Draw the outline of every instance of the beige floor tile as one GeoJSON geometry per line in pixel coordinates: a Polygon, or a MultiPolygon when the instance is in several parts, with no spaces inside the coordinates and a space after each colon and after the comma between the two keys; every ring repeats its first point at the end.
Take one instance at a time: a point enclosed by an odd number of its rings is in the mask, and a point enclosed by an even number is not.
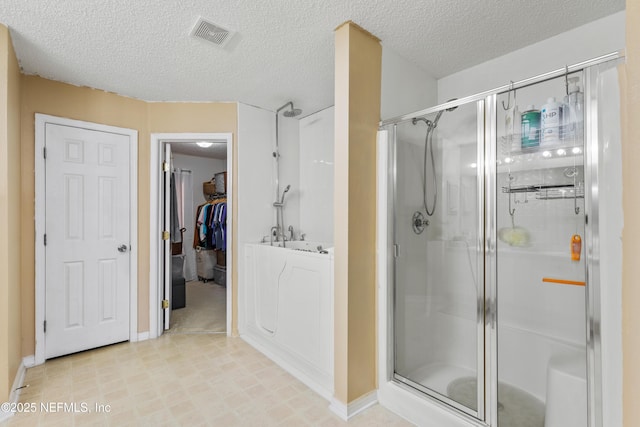
{"type": "Polygon", "coordinates": [[[21,393],[21,402],[86,402],[92,405],[96,403],[110,406],[110,412],[85,414],[51,413],[18,414],[7,421],[6,426],[128,426],[152,425],[157,426],[319,426],[326,427],[350,425],[359,426],[409,426],[407,422],[383,408],[376,405],[355,417],[347,424],[328,410],[329,403],[239,338],[230,338],[223,335],[186,335],[170,334],[153,340],[136,343],[124,343],[53,360],[27,371],[25,382],[31,385],[21,393]]]}

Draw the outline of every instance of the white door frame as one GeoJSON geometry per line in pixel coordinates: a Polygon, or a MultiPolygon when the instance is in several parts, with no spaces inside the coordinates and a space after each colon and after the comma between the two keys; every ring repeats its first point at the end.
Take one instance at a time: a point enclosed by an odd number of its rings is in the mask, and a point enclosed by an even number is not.
{"type": "MultiPolygon", "coordinates": [[[[152,133],[150,149],[150,211],[150,268],[149,313],[150,317],[149,338],[156,338],[163,334],[163,323],[159,321],[162,311],[161,307],[163,280],[162,272],[161,217],[162,210],[161,183],[161,169],[160,164],[162,157],[163,144],[168,141],[174,146],[181,143],[191,143],[203,140],[214,140],[226,142],[227,146],[227,244],[228,248],[233,248],[233,191],[233,142],[232,133],[152,133]]],[[[227,250],[226,291],[226,325],[227,335],[231,336],[232,306],[232,270],[233,260],[232,250],[227,250]]]]}
{"type": "Polygon", "coordinates": [[[45,199],[46,193],[45,184],[46,180],[44,152],[45,142],[45,127],[47,123],[81,128],[90,130],[120,134],[129,137],[130,147],[130,240],[131,244],[130,257],[130,299],[129,342],[138,341],[137,321],[138,307],[138,282],[137,278],[138,268],[138,197],[137,193],[138,185],[137,171],[138,143],[138,130],[117,127],[89,122],[36,113],[35,120],[35,255],[35,365],[45,363],[45,337],[44,326],[46,302],[46,271],[44,238],[45,224],[45,199]]]}

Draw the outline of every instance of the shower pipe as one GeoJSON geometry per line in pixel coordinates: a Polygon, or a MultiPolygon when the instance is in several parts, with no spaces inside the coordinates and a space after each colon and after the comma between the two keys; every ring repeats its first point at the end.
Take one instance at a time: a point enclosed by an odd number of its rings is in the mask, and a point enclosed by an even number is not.
{"type": "MultiPolygon", "coordinates": [[[[276,162],[276,178],[275,176],[276,190],[275,194],[276,199],[273,204],[276,209],[276,223],[275,235],[277,242],[281,236],[284,245],[285,236],[284,233],[284,219],[283,212],[285,195],[290,189],[290,185],[288,185],[282,194],[280,199],[278,201],[278,197],[280,194],[280,169],[279,160],[280,156],[279,151],[279,113],[288,106],[290,108],[282,114],[286,117],[296,117],[302,113],[302,109],[296,109],[292,101],[290,101],[285,104],[276,110],[276,120],[275,127],[276,145],[275,150],[272,154],[276,162]]],[[[274,234],[273,227],[271,233],[272,236],[274,234]]]]}

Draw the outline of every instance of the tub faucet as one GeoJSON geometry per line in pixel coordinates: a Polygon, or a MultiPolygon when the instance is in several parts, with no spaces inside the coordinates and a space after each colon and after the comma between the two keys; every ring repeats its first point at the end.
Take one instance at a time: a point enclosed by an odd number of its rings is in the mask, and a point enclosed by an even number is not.
{"type": "Polygon", "coordinates": [[[276,243],[278,240],[278,228],[277,226],[273,226],[272,228],[271,226],[270,239],[270,245],[273,246],[274,239],[274,235],[276,239],[276,243]]]}
{"type": "Polygon", "coordinates": [[[294,229],[292,225],[291,224],[288,228],[288,230],[290,234],[290,239],[288,240],[292,241],[295,240],[294,231],[294,229]]]}

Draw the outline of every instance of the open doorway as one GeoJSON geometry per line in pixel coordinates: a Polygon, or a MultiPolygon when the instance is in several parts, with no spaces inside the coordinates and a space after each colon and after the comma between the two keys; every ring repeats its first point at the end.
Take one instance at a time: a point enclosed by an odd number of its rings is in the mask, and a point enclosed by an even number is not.
{"type": "Polygon", "coordinates": [[[151,263],[150,280],[152,284],[150,291],[150,339],[165,333],[229,333],[231,317],[231,217],[231,171],[232,159],[231,134],[152,134],[151,239],[151,263]]]}
{"type": "Polygon", "coordinates": [[[169,194],[164,194],[170,206],[169,215],[171,258],[171,287],[169,328],[166,333],[226,333],[226,325],[227,181],[227,143],[206,140],[195,142],[171,143],[170,179],[169,194]]]}

